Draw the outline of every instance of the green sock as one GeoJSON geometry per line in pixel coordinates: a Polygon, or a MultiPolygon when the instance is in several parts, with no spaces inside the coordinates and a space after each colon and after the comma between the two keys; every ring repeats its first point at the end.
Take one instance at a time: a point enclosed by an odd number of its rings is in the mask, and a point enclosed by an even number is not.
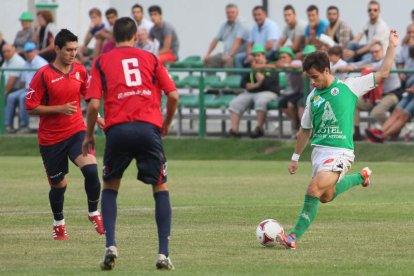
{"type": "Polygon", "coordinates": [[[317,197],[306,194],[305,196],[304,205],[302,210],[299,215],[296,223],[292,230],[291,229],[291,234],[296,234],[296,238],[300,240],[301,237],[311,224],[316,216],[318,211],[319,203],[319,197],[317,197]]]}
{"type": "Polygon", "coordinates": [[[361,184],[364,179],[362,175],[359,173],[351,175],[347,176],[346,176],[339,182],[336,185],[336,191],[334,195],[334,199],[340,194],[350,189],[351,187],[356,186],[361,184]]]}

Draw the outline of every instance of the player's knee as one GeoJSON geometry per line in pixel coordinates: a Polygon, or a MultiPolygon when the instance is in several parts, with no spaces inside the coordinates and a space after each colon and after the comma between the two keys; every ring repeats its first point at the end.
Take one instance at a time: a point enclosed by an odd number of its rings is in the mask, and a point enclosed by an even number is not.
{"type": "Polygon", "coordinates": [[[67,182],[65,176],[64,175],[54,178],[49,178],[49,183],[51,187],[58,189],[65,188],[67,186],[67,182]]]}
{"type": "Polygon", "coordinates": [[[97,183],[99,183],[99,180],[97,168],[97,164],[90,164],[83,166],[81,169],[81,171],[84,177],[86,182],[97,183]]]}

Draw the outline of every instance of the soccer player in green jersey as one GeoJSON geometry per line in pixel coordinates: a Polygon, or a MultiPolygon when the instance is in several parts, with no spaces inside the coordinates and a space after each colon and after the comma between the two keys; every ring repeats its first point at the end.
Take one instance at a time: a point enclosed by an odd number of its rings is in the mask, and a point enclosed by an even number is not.
{"type": "Polygon", "coordinates": [[[315,88],[307,98],[305,111],[301,121],[301,128],[298,134],[294,153],[288,169],[291,174],[295,174],[298,168],[298,163],[300,155],[310,140],[313,148],[311,159],[313,171],[313,176],[305,195],[304,205],[299,215],[296,223],[289,235],[283,234],[278,235],[277,241],[289,249],[295,249],[297,240],[301,238],[317,215],[319,203],[326,203],[332,201],[340,194],[354,186],[361,185],[365,187],[369,185],[369,177],[372,171],[367,167],[362,169],[361,173],[345,176],[354,160],[353,127],[354,112],[359,98],[388,77],[394,61],[395,51],[399,42],[399,36],[396,30],[390,30],[389,43],[383,63],[379,71],[366,75],[341,81],[331,75],[328,56],[325,52],[319,51],[312,53],[305,58],[303,65],[303,70],[315,88]]]}

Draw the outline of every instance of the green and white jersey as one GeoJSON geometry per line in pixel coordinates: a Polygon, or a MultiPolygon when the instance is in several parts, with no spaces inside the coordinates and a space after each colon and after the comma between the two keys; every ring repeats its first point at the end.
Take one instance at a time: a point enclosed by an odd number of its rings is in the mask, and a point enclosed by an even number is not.
{"type": "Polygon", "coordinates": [[[302,118],[301,123],[302,129],[313,129],[313,135],[311,139],[311,145],[327,147],[340,148],[354,150],[353,137],[353,127],[354,115],[358,98],[365,94],[375,87],[374,73],[359,77],[351,78],[341,81],[337,79],[328,87],[320,90],[315,88],[307,98],[305,111],[302,118]]]}

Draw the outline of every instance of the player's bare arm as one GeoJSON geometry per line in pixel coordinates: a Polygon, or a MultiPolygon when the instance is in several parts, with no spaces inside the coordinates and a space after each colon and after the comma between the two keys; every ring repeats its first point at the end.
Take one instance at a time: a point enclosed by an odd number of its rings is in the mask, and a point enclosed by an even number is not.
{"type": "Polygon", "coordinates": [[[169,129],[171,125],[173,118],[177,108],[179,97],[178,91],[174,90],[176,91],[172,91],[167,94],[167,108],[166,115],[164,119],[161,134],[163,137],[167,135],[168,135],[169,129]]]}
{"type": "Polygon", "coordinates": [[[312,130],[300,128],[300,129],[297,135],[297,140],[293,156],[290,164],[288,168],[290,174],[295,174],[297,170],[298,166],[299,157],[307,145],[309,141],[312,134],[312,130]]]}
{"type": "Polygon", "coordinates": [[[389,44],[385,55],[384,60],[378,72],[376,72],[374,76],[375,78],[375,83],[379,83],[381,82],[389,76],[391,70],[394,63],[395,52],[397,47],[399,43],[399,36],[398,32],[394,29],[393,28],[390,32],[389,39],[389,44]]]}
{"type": "Polygon", "coordinates": [[[82,152],[84,156],[88,155],[93,148],[94,150],[95,144],[95,137],[94,130],[97,119],[100,106],[100,100],[98,99],[90,99],[87,110],[87,129],[84,141],[82,145],[82,152]]]}
{"type": "Polygon", "coordinates": [[[72,101],[74,102],[69,102],[63,105],[48,106],[44,105],[40,105],[33,109],[26,111],[31,115],[47,115],[60,114],[64,114],[69,116],[72,115],[77,112],[78,108],[77,103],[77,101],[72,101]]]}

